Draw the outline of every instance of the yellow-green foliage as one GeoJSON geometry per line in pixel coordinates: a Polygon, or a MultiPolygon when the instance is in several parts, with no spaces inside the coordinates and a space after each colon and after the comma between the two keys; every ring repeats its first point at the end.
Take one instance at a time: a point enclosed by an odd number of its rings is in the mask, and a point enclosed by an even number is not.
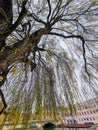
{"type": "Polygon", "coordinates": [[[0,75],[0,81],[4,80],[3,79],[2,75],[1,77],[0,75]]]}
{"type": "MultiPolygon", "coordinates": [[[[3,124],[5,121],[5,114],[2,113],[0,116],[0,130],[2,130],[3,124]]],[[[0,102],[0,112],[3,107],[4,106],[2,102],[0,102]]]]}
{"type": "Polygon", "coordinates": [[[20,111],[19,107],[15,106],[13,106],[10,111],[8,115],[8,119],[7,117],[8,121],[12,122],[12,125],[13,123],[15,127],[18,123],[19,125],[20,119],[20,111]]]}
{"type": "Polygon", "coordinates": [[[0,102],[0,110],[2,110],[3,106],[4,106],[2,102],[0,102]]]}
{"type": "Polygon", "coordinates": [[[18,73],[17,63],[15,63],[14,62],[13,67],[10,72],[13,74],[11,75],[17,75],[18,73]]]}

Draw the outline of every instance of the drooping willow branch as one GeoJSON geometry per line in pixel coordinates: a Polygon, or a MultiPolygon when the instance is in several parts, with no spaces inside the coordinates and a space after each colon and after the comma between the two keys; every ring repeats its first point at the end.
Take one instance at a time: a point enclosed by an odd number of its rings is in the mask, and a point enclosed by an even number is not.
{"type": "Polygon", "coordinates": [[[89,82],[90,80],[90,75],[88,71],[87,66],[86,53],[85,46],[85,42],[84,38],[80,35],[73,35],[65,36],[65,35],[54,32],[51,32],[48,34],[53,35],[54,35],[62,37],[65,39],[70,38],[76,38],[81,40],[82,42],[83,54],[84,64],[85,70],[89,78],[89,82]]]}
{"type": "MultiPolygon", "coordinates": [[[[1,87],[0,90],[0,95],[2,100],[3,106],[4,107],[0,110],[0,114],[2,114],[6,108],[7,106],[4,95],[1,89],[1,87]]],[[[5,80],[6,82],[6,77],[8,73],[11,68],[11,66],[8,70],[7,68],[4,72],[1,73],[3,74],[0,74],[3,78],[1,82],[0,80],[0,87],[4,84],[5,80]]]]}

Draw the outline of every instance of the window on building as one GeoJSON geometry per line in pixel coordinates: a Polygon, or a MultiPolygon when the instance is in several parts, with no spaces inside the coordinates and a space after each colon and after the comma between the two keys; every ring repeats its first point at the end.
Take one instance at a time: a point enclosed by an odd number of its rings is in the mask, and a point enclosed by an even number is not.
{"type": "Polygon", "coordinates": [[[87,122],[89,120],[87,117],[87,122]]]}
{"type": "Polygon", "coordinates": [[[92,111],[90,111],[90,114],[92,114],[92,111]]]}
{"type": "Polygon", "coordinates": [[[93,119],[94,120],[95,120],[94,116],[93,119]]]}
{"type": "Polygon", "coordinates": [[[87,118],[84,118],[84,122],[86,119],[87,118]]]}
{"type": "Polygon", "coordinates": [[[81,115],[81,112],[79,112],[79,115],[81,115]]]}
{"type": "Polygon", "coordinates": [[[93,109],[93,113],[96,113],[95,109],[94,111],[93,109]]]}
{"type": "Polygon", "coordinates": [[[86,115],[86,112],[83,113],[86,115]]]}
{"type": "Polygon", "coordinates": [[[87,113],[88,114],[89,114],[88,110],[87,113]]]}
{"type": "Polygon", "coordinates": [[[89,119],[92,121],[92,118],[89,119]]]}

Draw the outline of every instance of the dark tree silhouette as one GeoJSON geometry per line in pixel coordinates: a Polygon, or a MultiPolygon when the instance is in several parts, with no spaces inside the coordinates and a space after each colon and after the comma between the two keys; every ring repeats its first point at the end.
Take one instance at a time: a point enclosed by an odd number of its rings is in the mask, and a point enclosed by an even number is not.
{"type": "MultiPolygon", "coordinates": [[[[72,67],[73,63],[64,51],[59,51],[56,47],[55,41],[59,46],[59,38],[63,41],[64,39],[65,45],[73,44],[77,52],[79,51],[79,56],[80,58],[82,53],[82,59],[84,64],[81,70],[81,79],[87,82],[91,87],[96,94],[96,81],[98,77],[97,75],[93,75],[93,71],[98,71],[96,59],[98,59],[96,51],[95,52],[94,53],[93,46],[95,51],[97,47],[98,37],[98,29],[96,28],[98,25],[97,19],[98,11],[98,0],[89,0],[85,1],[81,0],[80,1],[74,0],[49,0],[43,1],[23,0],[0,0],[0,95],[3,103],[3,107],[0,111],[1,115],[7,107],[6,100],[9,100],[8,105],[10,109],[13,105],[11,104],[15,103],[14,105],[24,104],[25,113],[32,109],[32,105],[35,101],[36,110],[36,114],[41,114],[44,106],[44,114],[49,114],[49,109],[55,116],[58,110],[52,111],[59,103],[63,104],[63,100],[61,101],[61,97],[57,94],[61,90],[58,91],[56,86],[61,85],[63,90],[63,94],[66,99],[66,101],[69,105],[70,110],[74,111],[74,101],[73,90],[76,90],[75,86],[73,85],[76,79],[75,74],[72,67]],[[9,96],[7,97],[4,86],[7,86],[9,96]],[[9,94],[9,91],[11,91],[14,90],[12,94],[9,94]],[[15,73],[16,77],[12,74],[15,73]],[[17,87],[14,85],[17,84],[17,87]]],[[[76,97],[78,97],[78,92],[76,93],[74,92],[76,97]]],[[[72,52],[74,51],[72,48],[72,52]]],[[[74,59],[72,56],[72,60],[74,59]]]]}

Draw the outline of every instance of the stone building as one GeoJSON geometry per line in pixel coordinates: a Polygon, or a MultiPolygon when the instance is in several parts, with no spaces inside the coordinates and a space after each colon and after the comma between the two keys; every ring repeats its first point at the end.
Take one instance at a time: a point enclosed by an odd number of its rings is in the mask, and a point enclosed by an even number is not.
{"type": "Polygon", "coordinates": [[[75,117],[76,121],[80,124],[87,124],[85,123],[90,124],[98,124],[98,98],[95,98],[84,102],[79,105],[81,106],[77,105],[76,109],[77,109],[75,117]]]}

